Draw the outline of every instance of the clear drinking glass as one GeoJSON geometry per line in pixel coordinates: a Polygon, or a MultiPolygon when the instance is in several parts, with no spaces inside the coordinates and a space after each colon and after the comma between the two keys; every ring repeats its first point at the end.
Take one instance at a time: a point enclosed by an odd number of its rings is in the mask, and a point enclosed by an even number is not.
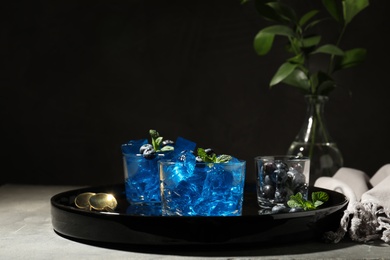
{"type": "Polygon", "coordinates": [[[147,139],[133,140],[128,143],[122,145],[121,149],[122,149],[124,168],[125,190],[127,200],[131,204],[142,204],[146,205],[161,204],[160,181],[158,165],[158,161],[164,159],[169,159],[179,154],[184,150],[190,151],[195,149],[196,143],[181,137],[178,137],[175,142],[173,151],[165,152],[156,152],[155,157],[150,158],[146,158],[141,154],[139,152],[141,146],[147,143],[147,139]]]}
{"type": "Polygon", "coordinates": [[[138,154],[124,154],[123,157],[124,162],[125,188],[127,200],[132,204],[148,204],[161,203],[158,167],[157,162],[161,159],[165,157],[164,155],[158,155],[152,159],[145,159],[142,155],[138,154]]]}
{"type": "Polygon", "coordinates": [[[287,202],[290,198],[291,195],[296,195],[299,191],[303,196],[303,198],[307,199],[309,182],[310,162],[309,158],[289,156],[281,155],[283,156],[261,156],[255,157],[255,162],[257,179],[256,183],[257,189],[257,197],[260,208],[265,209],[261,212],[266,213],[275,212],[274,207],[287,206],[287,202]]]}
{"type": "Polygon", "coordinates": [[[246,162],[238,159],[233,159],[229,162],[225,163],[196,163],[195,160],[179,161],[175,161],[163,160],[159,161],[162,207],[162,216],[240,216],[242,213],[243,197],[246,167],[246,162]]]}

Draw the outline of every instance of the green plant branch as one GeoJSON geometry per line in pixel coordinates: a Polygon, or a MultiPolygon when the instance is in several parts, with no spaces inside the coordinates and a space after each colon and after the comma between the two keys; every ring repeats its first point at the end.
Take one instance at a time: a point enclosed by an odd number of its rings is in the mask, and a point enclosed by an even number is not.
{"type": "MultiPolygon", "coordinates": [[[[338,47],[340,46],[341,42],[342,39],[345,33],[347,25],[345,24],[342,28],[338,38],[335,45],[338,47]]],[[[328,69],[328,74],[332,74],[334,69],[334,61],[335,55],[331,55],[329,64],[328,69]]]]}
{"type": "Polygon", "coordinates": [[[326,143],[329,143],[328,136],[326,132],[325,133],[325,129],[322,118],[321,119],[321,115],[320,106],[318,105],[316,105],[316,114],[319,121],[319,126],[321,130],[323,133],[324,138],[326,143]]]}
{"type": "MultiPolygon", "coordinates": [[[[365,50],[360,48],[348,51],[348,55],[339,47],[342,39],[344,37],[347,25],[351,22],[354,17],[369,5],[369,0],[343,0],[339,1],[331,0],[322,0],[322,4],[330,16],[317,18],[317,15],[321,10],[314,9],[306,11],[302,17],[298,17],[293,7],[288,5],[293,1],[269,0],[251,0],[257,2],[254,4],[260,16],[266,20],[275,24],[260,30],[255,37],[254,42],[255,51],[259,55],[264,56],[270,51],[273,44],[275,36],[287,37],[289,44],[288,52],[296,54],[281,65],[272,78],[270,83],[270,87],[282,83],[304,90],[305,94],[318,95],[327,95],[337,87],[331,75],[337,70],[349,68],[356,66],[363,62],[365,57],[365,50]],[[330,19],[334,19],[341,28],[336,43],[322,43],[323,37],[319,34],[312,34],[311,29],[330,19]],[[322,54],[329,55],[329,62],[322,70],[316,71],[311,71],[316,67],[310,67],[310,63],[314,63],[317,61],[312,57],[318,54],[322,54]],[[298,68],[304,73],[306,77],[300,77],[298,68]],[[335,56],[341,56],[336,60],[335,56]],[[291,66],[285,65],[290,62],[291,66]],[[318,38],[318,42],[313,40],[318,38]]],[[[240,0],[243,3],[249,2],[250,0],[240,0]]]]}

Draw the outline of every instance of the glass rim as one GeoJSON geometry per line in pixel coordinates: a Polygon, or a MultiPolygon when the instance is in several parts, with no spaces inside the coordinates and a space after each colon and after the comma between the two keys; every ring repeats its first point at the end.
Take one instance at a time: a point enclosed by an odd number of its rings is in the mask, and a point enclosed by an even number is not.
{"type": "MultiPolygon", "coordinates": [[[[231,162],[216,163],[212,162],[196,162],[196,165],[209,165],[213,164],[222,165],[245,165],[246,163],[246,161],[241,159],[238,159],[238,163],[237,161],[231,162]]],[[[158,164],[171,165],[178,163],[185,163],[182,161],[177,161],[170,159],[162,159],[158,161],[158,164]]]]}
{"type": "MultiPolygon", "coordinates": [[[[140,158],[144,158],[142,154],[140,153],[122,153],[123,156],[126,157],[140,158]]],[[[159,157],[164,158],[165,156],[165,154],[163,153],[156,153],[156,157],[159,157]]]]}

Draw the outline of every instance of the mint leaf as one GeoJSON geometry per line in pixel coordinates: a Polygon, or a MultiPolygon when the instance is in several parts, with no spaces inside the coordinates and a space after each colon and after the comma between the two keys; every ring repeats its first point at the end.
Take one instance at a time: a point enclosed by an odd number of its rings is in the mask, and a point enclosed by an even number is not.
{"type": "Polygon", "coordinates": [[[223,154],[224,155],[219,155],[217,158],[216,154],[208,155],[205,150],[206,149],[200,148],[198,148],[197,151],[197,155],[201,158],[203,162],[210,163],[223,163],[227,162],[231,160],[232,156],[223,154]]]}
{"type": "Polygon", "coordinates": [[[302,194],[298,192],[296,195],[291,195],[290,199],[291,199],[301,204],[302,205],[304,205],[304,201],[303,196],[302,194]]]}
{"type": "Polygon", "coordinates": [[[155,130],[151,130],[153,129],[149,130],[149,133],[152,139],[157,139],[155,138],[159,137],[159,133],[155,130]]]}
{"type": "Polygon", "coordinates": [[[149,129],[149,135],[150,133],[153,149],[156,151],[158,151],[160,147],[156,140],[157,139],[159,138],[159,133],[155,130],[151,129],[150,131],[149,129]]]}
{"type": "Polygon", "coordinates": [[[305,201],[304,205],[305,204],[306,205],[302,208],[304,208],[304,210],[312,210],[316,208],[314,204],[310,201],[305,201]]]}
{"type": "Polygon", "coordinates": [[[217,157],[216,156],[216,160],[215,162],[217,163],[221,163],[230,161],[232,158],[232,156],[223,154],[224,155],[221,155],[217,157]]]}
{"type": "Polygon", "coordinates": [[[163,147],[162,147],[160,151],[164,152],[169,151],[173,151],[174,149],[174,147],[172,146],[167,145],[163,147]]]}
{"type": "Polygon", "coordinates": [[[317,201],[315,201],[314,204],[315,207],[318,207],[324,203],[325,202],[323,202],[319,200],[317,201]]]}
{"type": "Polygon", "coordinates": [[[315,209],[326,202],[329,198],[329,195],[325,192],[320,192],[322,191],[318,192],[313,192],[312,195],[312,201],[304,199],[302,194],[298,192],[297,194],[293,195],[290,196],[290,200],[288,202],[287,200],[287,205],[291,208],[299,207],[304,209],[305,210],[313,210],[315,209]]]}
{"type": "Polygon", "coordinates": [[[198,156],[202,159],[203,162],[214,162],[216,155],[215,157],[215,153],[213,156],[209,156],[205,151],[203,148],[198,148],[197,151],[198,156]]]}
{"type": "Polygon", "coordinates": [[[292,208],[297,207],[304,208],[305,206],[305,202],[301,193],[297,193],[296,195],[292,195],[290,196],[290,200],[287,202],[288,206],[292,208]]]}
{"type": "Polygon", "coordinates": [[[302,204],[294,200],[290,199],[291,200],[287,201],[287,205],[291,208],[295,208],[300,207],[298,208],[303,208],[302,204]]]}
{"type": "Polygon", "coordinates": [[[172,146],[167,145],[161,148],[162,140],[163,142],[163,137],[159,135],[159,133],[155,130],[151,129],[150,131],[149,129],[149,135],[150,133],[153,149],[157,152],[164,151],[170,151],[174,150],[174,147],[172,146]]]}
{"type": "Polygon", "coordinates": [[[160,136],[156,138],[155,141],[156,144],[159,148],[162,142],[163,138],[163,137],[160,136]]]}
{"type": "Polygon", "coordinates": [[[313,192],[312,195],[312,200],[314,203],[318,201],[325,202],[329,200],[329,195],[325,192],[321,192],[321,191],[319,192],[313,192]]]}

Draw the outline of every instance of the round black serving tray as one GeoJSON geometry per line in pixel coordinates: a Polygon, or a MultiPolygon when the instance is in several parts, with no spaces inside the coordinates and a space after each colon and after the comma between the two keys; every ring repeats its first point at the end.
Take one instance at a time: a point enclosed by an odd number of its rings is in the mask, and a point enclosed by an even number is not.
{"type": "Polygon", "coordinates": [[[124,184],[85,188],[59,193],[51,198],[51,212],[53,229],[59,234],[72,239],[126,245],[149,245],[164,246],[171,245],[175,246],[204,245],[263,245],[269,242],[286,243],[321,238],[323,232],[336,230],[349,201],[343,194],[328,190],[311,187],[309,193],[316,191],[326,191],[330,197],[329,201],[316,210],[300,212],[263,215],[258,215],[258,208],[255,192],[246,192],[244,197],[243,214],[237,217],[187,217],[173,216],[165,217],[154,215],[143,215],[129,214],[130,205],[126,200],[124,190],[124,184]],[[84,192],[101,192],[114,194],[118,202],[118,206],[114,212],[108,212],[88,211],[77,208],[74,204],[74,200],[77,195],[84,192]]]}

